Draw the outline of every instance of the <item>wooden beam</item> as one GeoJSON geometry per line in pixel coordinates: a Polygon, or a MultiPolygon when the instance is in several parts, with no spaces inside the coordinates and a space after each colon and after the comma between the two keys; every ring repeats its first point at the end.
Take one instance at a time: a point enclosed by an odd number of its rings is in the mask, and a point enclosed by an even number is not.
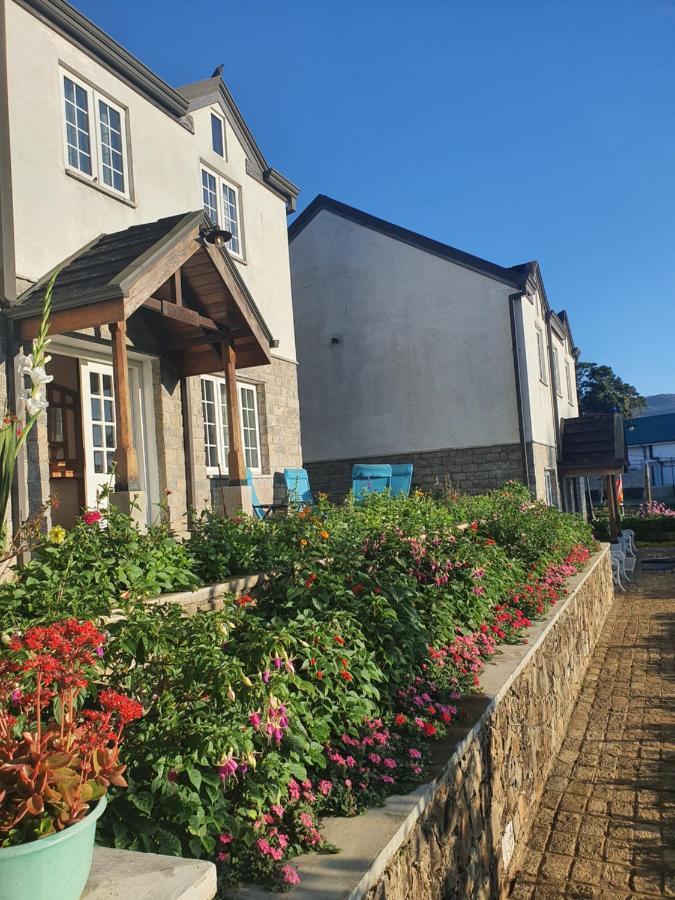
{"type": "Polygon", "coordinates": [[[116,426],[117,436],[115,455],[115,491],[134,491],[140,488],[137,456],[133,445],[131,407],[126,339],[126,322],[122,320],[110,324],[112,341],[113,385],[114,383],[116,426]]]}
{"type": "Polygon", "coordinates": [[[180,338],[162,344],[163,349],[185,349],[191,347],[199,347],[199,345],[208,345],[219,344],[242,333],[240,330],[235,329],[231,330],[222,330],[218,332],[180,338]]]}
{"type": "Polygon", "coordinates": [[[223,342],[222,347],[226,385],[226,400],[228,427],[228,471],[230,484],[244,484],[246,480],[246,474],[242,440],[238,392],[236,380],[236,354],[233,345],[228,342],[223,342]]]}
{"type": "Polygon", "coordinates": [[[182,278],[182,270],[180,267],[173,275],[171,279],[172,283],[172,291],[173,301],[177,306],[182,307],[183,305],[182,278]]]}
{"type": "Polygon", "coordinates": [[[171,302],[153,297],[144,300],[143,307],[158,313],[167,318],[170,318],[197,327],[206,328],[214,331],[218,331],[223,327],[212,319],[186,307],[178,306],[171,302]]]}
{"type": "MultiPolygon", "coordinates": [[[[49,334],[61,334],[89,327],[103,326],[112,321],[122,320],[124,316],[124,308],[123,299],[103,301],[60,311],[53,312],[50,319],[49,334]]],[[[41,317],[37,316],[17,321],[19,341],[31,340],[36,337],[39,332],[41,317]]]]}
{"type": "Polygon", "coordinates": [[[609,533],[611,542],[617,540],[621,530],[620,517],[617,500],[616,485],[615,475],[607,475],[605,483],[607,499],[609,522],[609,533]]]}

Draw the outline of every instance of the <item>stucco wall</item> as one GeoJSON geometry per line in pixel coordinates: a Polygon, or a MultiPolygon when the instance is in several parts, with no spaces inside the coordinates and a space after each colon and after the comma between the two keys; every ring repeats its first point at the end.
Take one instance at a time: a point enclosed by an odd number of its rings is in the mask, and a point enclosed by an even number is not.
{"type": "Polygon", "coordinates": [[[245,172],[245,153],[228,123],[226,127],[227,160],[212,152],[209,108],[198,110],[193,114],[195,133],[191,133],[70,42],[11,0],[7,3],[8,77],[17,277],[32,282],[102,232],[111,232],[169,215],[202,208],[200,159],[240,186],[247,262],[236,264],[279,345],[278,355],[295,360],[285,202],[245,172]],[[64,146],[60,62],[125,109],[131,145],[132,203],[126,203],[66,174],[64,146]]]}
{"type": "Polygon", "coordinates": [[[307,461],[428,450],[510,444],[519,440],[509,314],[508,286],[323,210],[295,237],[291,245],[291,263],[297,339],[304,456],[307,461]]]}

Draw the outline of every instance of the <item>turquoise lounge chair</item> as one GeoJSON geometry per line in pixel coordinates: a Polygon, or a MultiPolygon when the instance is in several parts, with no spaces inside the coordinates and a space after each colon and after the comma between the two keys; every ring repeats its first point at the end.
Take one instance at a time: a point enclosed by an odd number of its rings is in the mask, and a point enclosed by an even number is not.
{"type": "Polygon", "coordinates": [[[287,504],[262,504],[258,498],[253,479],[252,472],[247,467],[246,472],[246,485],[251,488],[252,507],[254,515],[261,519],[265,519],[268,515],[274,511],[282,509],[287,509],[287,504]]]}
{"type": "Polygon", "coordinates": [[[309,506],[313,506],[315,502],[311,489],[307,471],[303,468],[284,468],[284,479],[290,504],[302,507],[309,506]]]}
{"type": "Polygon", "coordinates": [[[373,493],[383,493],[391,489],[392,473],[392,467],[387,464],[376,465],[356,464],[352,468],[352,492],[357,500],[362,499],[366,494],[373,493]]]}
{"type": "Polygon", "coordinates": [[[391,466],[392,473],[391,484],[391,492],[392,496],[409,496],[411,485],[413,472],[413,468],[412,464],[400,464],[391,466]]]}

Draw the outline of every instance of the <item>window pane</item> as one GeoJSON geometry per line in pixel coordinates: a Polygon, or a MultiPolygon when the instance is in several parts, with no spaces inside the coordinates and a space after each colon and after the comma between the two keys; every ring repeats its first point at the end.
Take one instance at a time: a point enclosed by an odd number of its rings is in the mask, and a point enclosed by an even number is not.
{"type": "Polygon", "coordinates": [[[122,150],[123,143],[122,138],[122,123],[120,113],[99,98],[100,139],[101,149],[102,176],[104,184],[124,193],[124,174],[122,150]]]}
{"type": "Polygon", "coordinates": [[[205,460],[208,467],[218,467],[218,461],[216,411],[214,385],[213,381],[202,378],[201,383],[202,406],[204,426],[205,460]]]}
{"type": "Polygon", "coordinates": [[[94,469],[95,473],[99,474],[103,474],[105,472],[104,465],[104,456],[103,452],[99,451],[94,451],[94,469]]]}
{"type": "Polygon", "coordinates": [[[219,155],[224,157],[223,121],[218,116],[212,113],[211,115],[212,143],[213,150],[219,155]]]}
{"type": "Polygon", "coordinates": [[[69,165],[88,175],[92,175],[92,165],[89,138],[89,120],[88,97],[87,92],[69,78],[64,76],[64,87],[66,130],[67,156],[69,165]]]}
{"type": "Polygon", "coordinates": [[[113,400],[104,400],[104,420],[111,423],[114,421],[113,400]]]}
{"type": "Polygon", "coordinates": [[[216,182],[215,177],[202,168],[203,206],[213,224],[219,224],[218,217],[217,203],[216,182]]]}
{"type": "Polygon", "coordinates": [[[101,419],[101,404],[99,399],[92,397],[91,402],[91,411],[92,419],[98,421],[101,419]]]}
{"type": "Polygon", "coordinates": [[[240,387],[240,394],[242,421],[243,440],[246,465],[250,468],[260,468],[256,402],[256,391],[252,388],[240,387]]]}
{"type": "Polygon", "coordinates": [[[102,375],[103,393],[104,397],[113,397],[112,382],[112,376],[107,374],[102,375]]]}
{"type": "Polygon", "coordinates": [[[115,442],[115,431],[114,426],[105,426],[106,447],[114,449],[116,445],[115,442]]]}
{"type": "Polygon", "coordinates": [[[92,439],[94,447],[99,447],[103,446],[103,430],[101,426],[96,424],[92,426],[92,439]]]}
{"type": "Polygon", "coordinates": [[[223,214],[223,228],[230,231],[232,235],[228,247],[233,253],[240,254],[241,250],[239,231],[237,192],[227,184],[223,183],[222,188],[223,214]]]}
{"type": "Polygon", "coordinates": [[[223,457],[226,466],[227,464],[227,456],[229,449],[228,417],[227,412],[226,387],[222,381],[219,386],[220,390],[221,419],[222,425],[222,435],[223,457]]]}

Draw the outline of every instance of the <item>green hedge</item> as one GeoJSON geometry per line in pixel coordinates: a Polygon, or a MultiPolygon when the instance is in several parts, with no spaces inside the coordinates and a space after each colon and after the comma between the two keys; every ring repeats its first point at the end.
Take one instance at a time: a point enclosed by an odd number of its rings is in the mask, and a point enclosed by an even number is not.
{"type": "MultiPolygon", "coordinates": [[[[649,517],[627,516],[622,519],[622,528],[627,529],[633,529],[637,542],[675,544],[675,517],[649,517]]],[[[609,541],[609,532],[607,518],[599,518],[594,525],[594,535],[599,541],[609,541]]]]}

